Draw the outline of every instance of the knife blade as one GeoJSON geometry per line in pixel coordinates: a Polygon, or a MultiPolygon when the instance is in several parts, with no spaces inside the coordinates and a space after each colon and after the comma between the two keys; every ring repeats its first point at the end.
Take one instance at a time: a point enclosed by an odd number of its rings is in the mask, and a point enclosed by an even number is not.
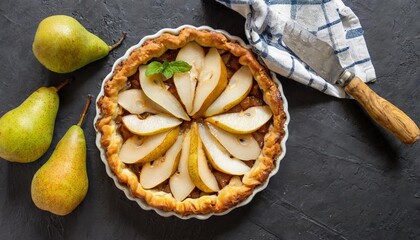
{"type": "Polygon", "coordinates": [[[338,58],[336,54],[334,54],[334,50],[328,43],[321,40],[307,30],[302,27],[294,21],[287,21],[284,29],[283,40],[287,47],[293,51],[299,58],[313,69],[324,79],[333,84],[335,84],[344,70],[341,66],[338,58]],[[323,62],[318,60],[323,59],[323,62]]]}
{"type": "Polygon", "coordinates": [[[290,20],[286,22],[283,33],[283,41],[289,49],[293,52],[304,62],[316,72],[320,76],[327,81],[333,84],[337,84],[342,87],[346,92],[357,100],[367,112],[379,125],[388,130],[404,143],[409,144],[413,144],[419,139],[420,131],[416,123],[403,112],[391,103],[378,95],[371,89],[359,78],[352,72],[342,67],[338,58],[333,48],[326,42],[320,39],[296,22],[290,20]]]}

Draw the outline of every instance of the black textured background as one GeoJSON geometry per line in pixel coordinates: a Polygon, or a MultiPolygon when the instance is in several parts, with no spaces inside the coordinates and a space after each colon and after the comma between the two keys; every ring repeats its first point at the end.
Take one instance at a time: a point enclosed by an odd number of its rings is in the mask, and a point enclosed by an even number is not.
{"type": "MultiPolygon", "coordinates": [[[[205,25],[221,29],[244,38],[243,28],[244,20],[240,15],[212,1],[143,1],[81,0],[77,1],[1,0],[0,5],[0,115],[15,107],[37,88],[48,85],[56,85],[68,76],[74,76],[78,79],[60,91],[61,104],[57,119],[53,142],[47,154],[37,161],[29,164],[14,164],[0,160],[0,239],[245,239],[420,239],[420,143],[410,146],[403,145],[373,123],[355,102],[333,98],[287,79],[281,79],[288,102],[291,118],[286,156],[277,175],[272,178],[266,190],[258,194],[250,204],[221,217],[213,217],[205,221],[161,217],[152,211],[144,211],[134,202],[128,200],[107,175],[94,143],[95,133],[92,124],[96,109],[92,104],[84,125],[88,146],[89,191],[85,200],[74,212],[65,217],[59,217],[37,209],[31,201],[30,186],[33,175],[48,158],[57,142],[68,128],[76,122],[84,105],[86,94],[99,94],[102,80],[109,72],[114,61],[143,37],[166,27],[177,27],[182,24],[205,25]],[[37,25],[43,18],[55,14],[65,14],[75,17],[88,29],[109,43],[120,36],[122,30],[129,34],[122,45],[105,58],[68,75],[50,73],[38,63],[31,51],[31,45],[37,25]]],[[[358,15],[365,30],[365,36],[379,80],[370,86],[377,92],[401,108],[420,124],[420,28],[419,24],[420,4],[418,0],[343,0],[358,15]]]]}

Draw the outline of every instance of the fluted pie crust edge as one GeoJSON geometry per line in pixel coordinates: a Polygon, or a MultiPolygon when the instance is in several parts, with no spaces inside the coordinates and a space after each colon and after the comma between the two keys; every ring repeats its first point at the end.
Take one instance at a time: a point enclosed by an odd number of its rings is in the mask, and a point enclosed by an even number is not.
{"type": "Polygon", "coordinates": [[[283,150],[280,144],[285,135],[284,127],[286,120],[286,115],[283,108],[283,102],[277,85],[271,78],[268,72],[258,61],[250,50],[243,47],[238,43],[229,40],[226,36],[219,32],[207,30],[202,30],[186,27],[177,34],[165,33],[156,38],[145,41],[141,47],[133,50],[129,57],[116,66],[112,77],[104,83],[104,94],[97,102],[100,112],[100,116],[96,122],[96,128],[101,134],[100,144],[104,150],[108,165],[120,183],[127,186],[133,197],[143,199],[147,205],[166,211],[174,212],[183,216],[194,214],[201,215],[212,213],[221,213],[235,206],[250,196],[256,187],[266,181],[270,173],[275,167],[277,159],[283,150]],[[194,199],[188,198],[181,202],[177,200],[169,193],[152,189],[148,190],[144,189],[139,182],[139,176],[133,173],[126,164],[121,161],[118,156],[123,140],[115,120],[123,112],[117,102],[119,92],[127,89],[127,78],[137,72],[139,66],[146,63],[153,58],[160,56],[169,49],[180,49],[190,41],[195,41],[203,47],[212,47],[228,51],[239,58],[239,64],[248,66],[263,95],[263,100],[270,108],[273,113],[271,125],[264,138],[264,144],[261,152],[250,171],[242,177],[241,181],[231,180],[228,185],[216,193],[199,197],[194,199]]]}

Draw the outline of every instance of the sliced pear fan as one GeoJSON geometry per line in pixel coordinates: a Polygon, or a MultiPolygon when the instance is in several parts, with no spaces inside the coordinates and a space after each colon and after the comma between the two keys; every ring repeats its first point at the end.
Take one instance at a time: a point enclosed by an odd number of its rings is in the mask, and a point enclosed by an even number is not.
{"type": "Polygon", "coordinates": [[[119,93],[118,98],[118,104],[128,111],[133,114],[141,114],[146,112],[153,113],[158,113],[158,111],[153,107],[153,103],[151,103],[151,100],[147,98],[147,97],[143,92],[142,90],[138,89],[129,89],[119,93]]]}
{"type": "Polygon", "coordinates": [[[254,106],[256,107],[251,107],[243,111],[235,113],[227,113],[214,116],[204,119],[207,121],[229,132],[239,134],[245,134],[254,132],[271,119],[272,113],[268,106],[254,106]]]}
{"type": "Polygon", "coordinates": [[[178,101],[175,96],[174,96],[167,90],[165,85],[160,74],[156,74],[148,77],[145,74],[147,66],[143,65],[139,67],[139,74],[140,84],[146,96],[163,108],[175,117],[180,118],[189,122],[190,118],[184,110],[182,105],[178,101]]]}
{"type": "Polygon", "coordinates": [[[125,163],[130,164],[142,162],[141,163],[149,162],[155,160],[164,154],[172,145],[176,140],[178,136],[180,128],[177,127],[169,131],[160,133],[155,135],[142,137],[142,136],[135,135],[127,139],[122,146],[119,155],[120,160],[125,163]]]}
{"type": "Polygon", "coordinates": [[[219,191],[219,187],[216,179],[212,172],[207,164],[206,154],[205,154],[198,130],[198,126],[196,122],[193,122],[191,125],[190,149],[189,153],[188,166],[188,170],[192,181],[195,185],[199,189],[204,192],[210,193],[219,191]]]}
{"type": "Polygon", "coordinates": [[[182,144],[182,148],[177,171],[171,177],[169,181],[169,185],[172,193],[175,199],[179,201],[183,201],[193,190],[195,186],[190,177],[188,170],[188,162],[190,147],[190,130],[184,134],[184,138],[182,144]]]}
{"type": "Polygon", "coordinates": [[[227,174],[234,175],[242,175],[246,173],[251,169],[243,162],[235,158],[231,158],[229,153],[221,145],[210,133],[206,126],[202,124],[199,124],[199,133],[205,149],[209,160],[213,166],[216,169],[227,174]]]}
{"type": "Polygon", "coordinates": [[[159,133],[164,132],[181,124],[183,122],[177,118],[171,116],[166,114],[157,114],[155,115],[150,115],[143,119],[140,118],[136,115],[127,115],[122,117],[122,121],[129,131],[135,134],[142,135],[151,135],[159,133]]]}
{"type": "Polygon", "coordinates": [[[174,74],[173,79],[180,101],[170,92],[164,83],[162,74],[145,75],[147,66],[142,64],[139,68],[139,80],[141,89],[131,89],[121,92],[118,96],[118,104],[132,114],[123,116],[121,120],[125,127],[135,135],[127,139],[122,145],[118,156],[122,162],[128,164],[140,163],[142,167],[139,175],[139,182],[144,189],[152,189],[168,180],[171,193],[178,202],[186,199],[196,187],[205,193],[219,192],[220,188],[217,180],[211,169],[232,175],[231,182],[236,181],[242,185],[240,177],[252,169],[243,161],[258,159],[262,149],[250,133],[257,130],[270,120],[272,113],[268,106],[256,106],[237,113],[224,113],[241,102],[251,91],[253,83],[253,76],[248,66],[243,66],[235,72],[228,82],[227,75],[227,69],[217,49],[211,47],[206,55],[203,47],[194,42],[190,42],[179,50],[176,60],[186,62],[192,66],[190,72],[174,74]],[[191,121],[190,115],[194,118],[205,116],[205,120],[192,121],[189,129],[180,135],[180,126],[184,121],[191,121]],[[151,113],[146,116],[142,113],[151,113]]]}
{"type": "Polygon", "coordinates": [[[257,159],[261,152],[261,148],[260,148],[258,143],[251,134],[236,134],[230,133],[219,128],[208,122],[207,124],[211,133],[230,154],[235,157],[241,160],[253,160],[257,159]]]}
{"type": "Polygon", "coordinates": [[[253,78],[252,74],[250,70],[247,66],[242,66],[239,70],[235,72],[229,81],[228,85],[226,87],[219,97],[210,105],[204,113],[204,116],[211,116],[228,111],[230,109],[239,103],[247,96],[250,91],[252,87],[253,82],[253,78]]]}
{"type": "Polygon", "coordinates": [[[222,92],[226,86],[227,82],[227,71],[222,59],[216,48],[210,48],[210,49],[204,59],[203,67],[199,75],[193,105],[193,110],[191,113],[195,117],[200,117],[207,108],[222,92]]]}
{"type": "Polygon", "coordinates": [[[149,162],[143,165],[140,175],[139,181],[143,188],[148,189],[155,187],[163,182],[167,179],[176,171],[179,160],[180,155],[182,146],[182,135],[180,135],[172,146],[168,150],[165,155],[152,162],[149,162]]]}
{"type": "Polygon", "coordinates": [[[193,107],[193,102],[195,94],[195,90],[199,73],[201,71],[205,55],[204,49],[195,42],[191,42],[181,48],[177,55],[176,60],[179,61],[184,61],[191,65],[192,67],[190,71],[185,73],[179,73],[175,74],[173,78],[175,86],[181,101],[184,105],[187,113],[191,114],[193,107]]]}

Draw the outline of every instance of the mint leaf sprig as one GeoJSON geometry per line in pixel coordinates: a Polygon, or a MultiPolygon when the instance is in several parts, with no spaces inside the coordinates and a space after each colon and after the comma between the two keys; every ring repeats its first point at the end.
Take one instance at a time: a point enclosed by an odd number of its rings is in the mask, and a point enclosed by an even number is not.
{"type": "Polygon", "coordinates": [[[184,61],[173,61],[171,62],[165,61],[162,63],[157,61],[153,61],[147,65],[146,72],[145,71],[146,76],[148,76],[156,74],[163,74],[166,79],[167,79],[171,78],[174,74],[179,73],[183,73],[188,71],[193,67],[184,61]]]}

